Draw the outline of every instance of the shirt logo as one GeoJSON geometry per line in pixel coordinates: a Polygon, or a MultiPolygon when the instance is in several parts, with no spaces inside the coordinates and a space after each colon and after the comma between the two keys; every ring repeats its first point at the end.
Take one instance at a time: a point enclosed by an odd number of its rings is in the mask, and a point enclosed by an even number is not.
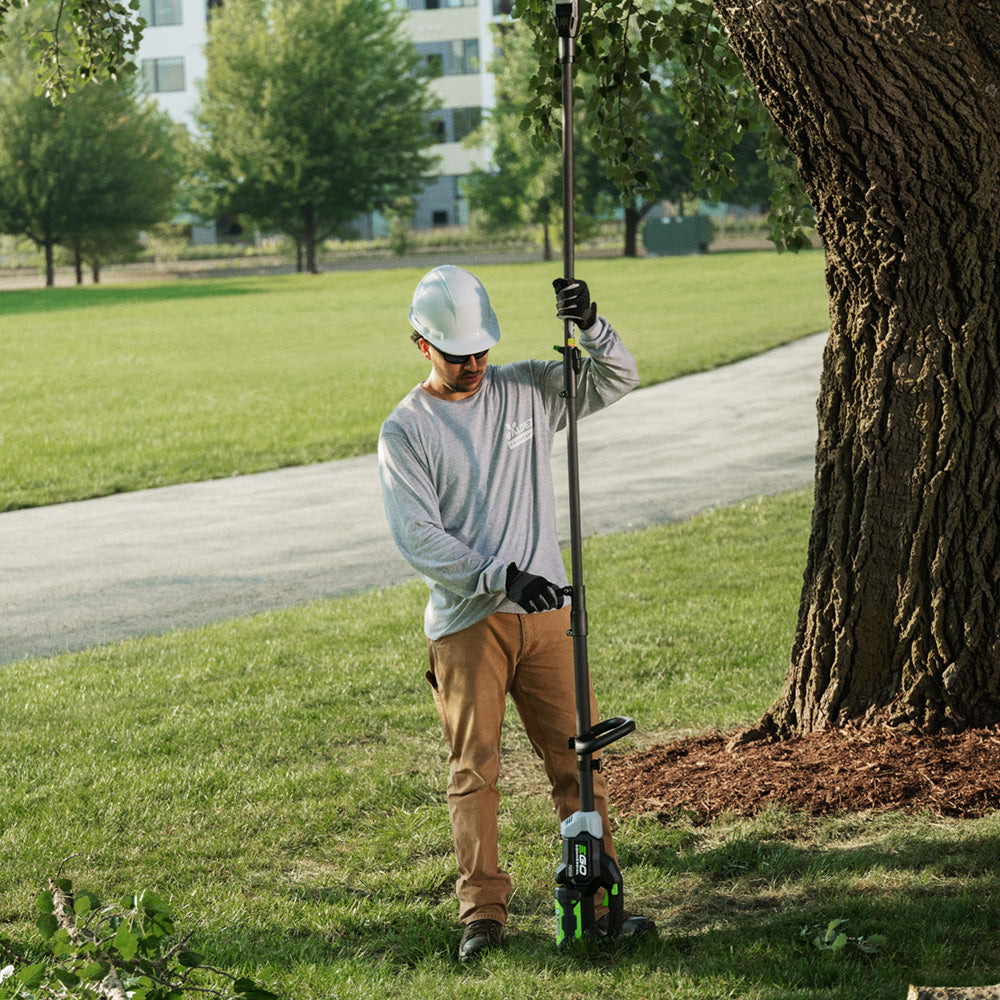
{"type": "Polygon", "coordinates": [[[506,442],[509,449],[512,450],[524,444],[533,438],[533,419],[529,418],[522,422],[512,422],[506,425],[506,442]]]}

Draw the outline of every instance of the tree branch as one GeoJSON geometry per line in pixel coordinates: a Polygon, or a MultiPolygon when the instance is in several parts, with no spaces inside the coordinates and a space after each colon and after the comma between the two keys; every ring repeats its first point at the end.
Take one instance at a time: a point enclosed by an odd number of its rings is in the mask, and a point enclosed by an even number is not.
{"type": "MultiPolygon", "coordinates": [[[[98,940],[92,932],[78,926],[75,917],[73,895],[61,889],[55,879],[49,878],[49,887],[52,894],[54,906],[54,914],[59,924],[67,933],[74,944],[80,945],[86,943],[100,944],[98,940]]],[[[110,970],[101,981],[99,985],[99,995],[106,1000],[129,1000],[128,994],[114,966],[109,962],[110,970]]]]}

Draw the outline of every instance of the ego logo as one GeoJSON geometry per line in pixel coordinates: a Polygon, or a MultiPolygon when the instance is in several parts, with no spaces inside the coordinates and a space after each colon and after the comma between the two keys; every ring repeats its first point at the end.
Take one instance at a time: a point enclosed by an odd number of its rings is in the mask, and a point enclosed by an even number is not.
{"type": "Polygon", "coordinates": [[[587,847],[584,845],[576,845],[576,866],[577,874],[584,877],[588,876],[588,864],[587,847]]]}

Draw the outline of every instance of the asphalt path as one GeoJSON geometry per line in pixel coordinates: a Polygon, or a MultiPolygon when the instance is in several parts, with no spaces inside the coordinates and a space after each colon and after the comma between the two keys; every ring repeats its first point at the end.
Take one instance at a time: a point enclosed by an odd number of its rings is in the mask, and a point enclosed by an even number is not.
{"type": "MultiPolygon", "coordinates": [[[[395,584],[415,577],[391,542],[383,515],[375,456],[364,457],[0,514],[0,663],[77,649],[395,584]]],[[[806,486],[813,482],[817,400],[824,334],[817,334],[742,362],[637,391],[578,424],[582,525],[585,535],[632,530],[691,516],[708,508],[806,486]]],[[[553,453],[560,538],[569,535],[565,441],[561,438],[553,453]]]]}

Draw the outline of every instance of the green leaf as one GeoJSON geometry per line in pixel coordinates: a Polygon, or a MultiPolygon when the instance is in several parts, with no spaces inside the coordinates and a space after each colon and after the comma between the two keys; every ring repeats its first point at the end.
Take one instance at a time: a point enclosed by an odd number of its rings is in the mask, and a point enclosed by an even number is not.
{"type": "Polygon", "coordinates": [[[133,932],[128,924],[124,922],[119,925],[114,940],[114,945],[121,955],[125,962],[129,962],[133,959],[139,947],[139,939],[133,932]]]}
{"type": "Polygon", "coordinates": [[[139,902],[147,914],[160,914],[169,915],[170,909],[167,903],[161,898],[154,893],[146,891],[140,895],[139,902]]]}
{"type": "Polygon", "coordinates": [[[76,988],[80,983],[80,977],[71,971],[59,968],[53,968],[53,974],[63,986],[70,990],[76,988]]]}
{"type": "Polygon", "coordinates": [[[847,919],[839,918],[830,921],[827,927],[824,940],[826,944],[831,945],[838,939],[841,928],[847,923],[847,919]]]}
{"type": "Polygon", "coordinates": [[[43,937],[47,940],[54,936],[59,928],[58,922],[53,913],[42,913],[38,918],[36,924],[43,937]]]}
{"type": "Polygon", "coordinates": [[[867,954],[872,954],[876,953],[881,945],[885,943],[886,939],[884,935],[879,934],[875,934],[865,938],[858,939],[857,943],[858,949],[867,954]]]}
{"type": "Polygon", "coordinates": [[[46,965],[42,963],[26,967],[18,971],[17,976],[18,981],[27,989],[33,989],[39,986],[45,977],[46,965]]]}
{"type": "Polygon", "coordinates": [[[51,891],[46,890],[40,893],[36,900],[36,907],[40,913],[45,913],[50,914],[54,912],[54,899],[51,891]]]}
{"type": "Polygon", "coordinates": [[[239,980],[235,987],[237,995],[247,1000],[278,1000],[277,995],[259,987],[251,981],[243,980],[239,980]],[[250,982],[246,989],[239,989],[239,984],[245,982],[250,982]]]}
{"type": "Polygon", "coordinates": [[[91,892],[84,890],[78,893],[74,901],[74,913],[80,917],[85,917],[95,909],[100,908],[100,901],[98,897],[91,892]]]}
{"type": "Polygon", "coordinates": [[[195,968],[204,965],[204,956],[193,951],[187,950],[177,953],[177,959],[180,964],[188,968],[195,968]]]}
{"type": "Polygon", "coordinates": [[[88,982],[97,982],[105,978],[111,968],[108,962],[99,961],[90,963],[81,970],[80,976],[83,981],[88,982]]]}

